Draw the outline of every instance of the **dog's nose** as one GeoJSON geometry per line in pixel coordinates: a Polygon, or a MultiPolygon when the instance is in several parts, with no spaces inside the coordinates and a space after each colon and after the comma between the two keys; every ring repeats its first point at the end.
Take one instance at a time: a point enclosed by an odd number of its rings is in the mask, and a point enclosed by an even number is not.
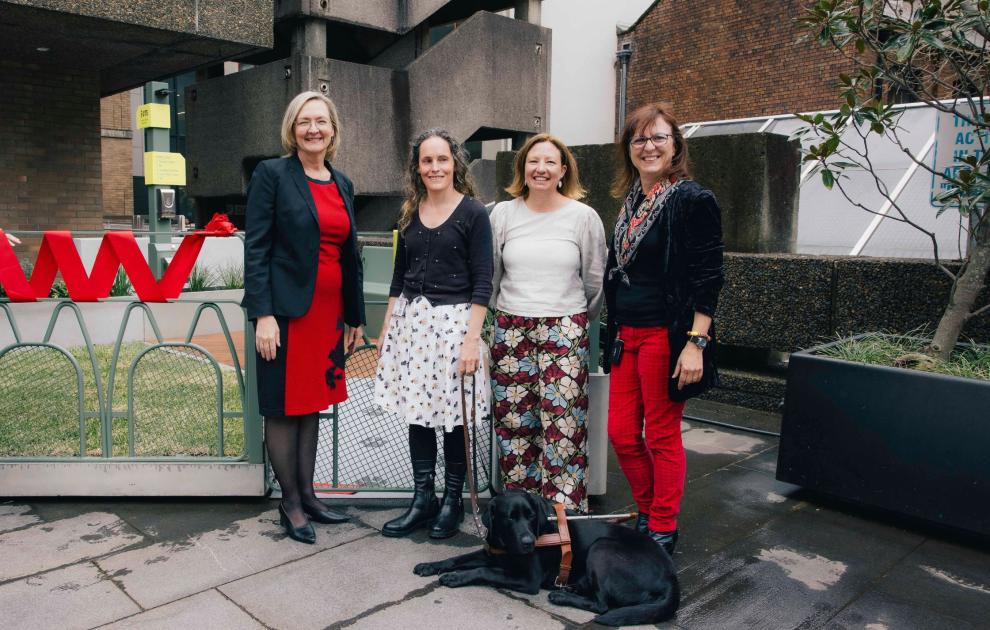
{"type": "Polygon", "coordinates": [[[522,545],[527,546],[534,544],[534,539],[530,534],[526,534],[521,536],[519,540],[522,545]]]}

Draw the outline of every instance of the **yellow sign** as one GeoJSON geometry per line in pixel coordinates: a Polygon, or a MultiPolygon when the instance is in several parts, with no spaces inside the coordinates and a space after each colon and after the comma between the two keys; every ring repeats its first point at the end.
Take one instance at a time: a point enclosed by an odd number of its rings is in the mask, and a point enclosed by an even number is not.
{"type": "Polygon", "coordinates": [[[170,128],[170,109],[168,104],[161,104],[149,103],[139,107],[137,111],[137,128],[170,128]]]}
{"type": "Polygon", "coordinates": [[[146,185],[167,185],[186,186],[186,171],[184,158],[181,154],[166,152],[144,152],[144,176],[146,185]]]}

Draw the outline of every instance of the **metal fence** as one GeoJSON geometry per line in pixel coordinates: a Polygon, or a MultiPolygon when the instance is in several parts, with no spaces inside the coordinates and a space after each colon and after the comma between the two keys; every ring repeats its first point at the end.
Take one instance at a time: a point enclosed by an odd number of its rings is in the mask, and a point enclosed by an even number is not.
{"type": "MultiPolygon", "coordinates": [[[[237,350],[219,301],[183,305],[194,310],[184,339],[165,340],[154,312],[145,302],[107,302],[119,306],[120,322],[114,342],[94,345],[80,305],[68,300],[44,301],[55,303],[40,341],[23,338],[15,310],[9,303],[0,302],[14,341],[0,350],[0,458],[38,461],[67,458],[133,459],[178,458],[260,462],[259,418],[246,424],[245,401],[249,394],[237,350]],[[215,312],[222,333],[225,362],[222,366],[213,354],[194,341],[204,312],[215,312]],[[150,331],[151,340],[134,340],[134,313],[143,314],[143,326],[150,331]],[[71,334],[61,324],[67,319],[63,314],[71,314],[75,329],[71,334]],[[52,343],[55,334],[78,342],[52,343]]],[[[36,302],[24,317],[38,317],[36,302]]]]}
{"type": "MultiPolygon", "coordinates": [[[[0,302],[10,335],[0,335],[0,465],[54,462],[99,463],[167,463],[264,464],[263,421],[257,410],[254,342],[251,322],[239,321],[234,334],[221,306],[238,304],[234,300],[192,301],[152,305],[128,299],[112,299],[92,305],[63,300],[43,300],[30,306],[0,302]],[[118,319],[115,335],[93,342],[90,329],[118,319]],[[37,333],[39,317],[48,316],[44,334],[23,335],[18,315],[22,323],[28,318],[37,333]],[[203,315],[214,314],[219,334],[202,334],[203,315]],[[182,337],[162,332],[161,321],[174,331],[182,316],[188,323],[182,337]],[[39,307],[47,304],[51,314],[38,314],[39,307]],[[234,341],[243,326],[244,341],[234,341]],[[86,317],[83,309],[97,309],[86,317]],[[204,337],[213,338],[208,349],[204,337]]],[[[377,348],[367,341],[346,358],[348,400],[321,413],[320,438],[315,484],[319,492],[406,492],[412,488],[406,422],[372,404],[377,348]]],[[[478,488],[483,491],[490,487],[492,466],[492,419],[483,418],[471,438],[478,488]]],[[[279,491],[269,468],[265,466],[258,487],[279,491]]],[[[442,479],[444,466],[442,441],[438,432],[438,477],[442,479]]],[[[63,489],[56,486],[42,493],[63,494],[63,489]]],[[[119,469],[122,476],[132,469],[119,469]]],[[[226,494],[221,490],[204,494],[226,494]]]]}

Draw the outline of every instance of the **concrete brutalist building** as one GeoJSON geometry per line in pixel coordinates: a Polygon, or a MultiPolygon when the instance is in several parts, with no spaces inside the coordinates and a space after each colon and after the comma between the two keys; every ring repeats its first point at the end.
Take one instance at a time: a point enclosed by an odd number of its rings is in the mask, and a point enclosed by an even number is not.
{"type": "MultiPolygon", "coordinates": [[[[323,91],[336,101],[343,123],[343,144],[335,163],[353,179],[359,193],[360,229],[390,228],[401,196],[404,159],[412,136],[431,126],[445,126],[463,140],[506,139],[507,145],[546,128],[549,82],[550,32],[539,24],[540,0],[0,0],[0,165],[0,226],[7,230],[100,229],[105,209],[102,195],[100,98],[195,69],[199,81],[185,91],[187,193],[197,200],[199,219],[219,209],[237,215],[242,208],[246,184],[257,161],[282,154],[278,130],[284,106],[294,94],[307,89],[323,91]],[[243,71],[221,77],[224,60],[238,60],[243,71]]],[[[480,161],[473,166],[494,182],[494,165],[480,161]]]]}
{"type": "Polygon", "coordinates": [[[185,70],[273,47],[274,4],[268,0],[16,0],[0,2],[0,149],[0,227],[12,231],[54,229],[101,229],[104,211],[102,196],[100,98],[185,70]]]}
{"type": "MultiPolygon", "coordinates": [[[[199,82],[186,90],[188,194],[196,199],[201,217],[220,210],[238,216],[248,180],[258,161],[283,154],[278,131],[286,102],[299,91],[314,90],[329,95],[337,105],[342,123],[342,146],[334,163],[353,179],[358,195],[358,222],[361,230],[389,230],[396,218],[403,187],[404,166],[410,140],[426,128],[442,126],[464,141],[507,139],[515,143],[546,128],[549,86],[550,30],[538,26],[540,2],[413,0],[283,0],[276,2],[274,50],[246,59],[257,66],[240,72],[199,82]],[[513,8],[513,18],[491,13],[513,8]]],[[[474,163],[494,181],[494,164],[474,163]]]]}

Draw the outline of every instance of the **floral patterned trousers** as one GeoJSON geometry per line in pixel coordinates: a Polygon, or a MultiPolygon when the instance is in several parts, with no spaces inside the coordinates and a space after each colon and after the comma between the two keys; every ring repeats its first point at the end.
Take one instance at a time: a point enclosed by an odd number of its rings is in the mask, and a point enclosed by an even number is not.
{"type": "Polygon", "coordinates": [[[569,509],[587,512],[586,470],[588,353],[589,349],[588,318],[585,313],[556,317],[523,317],[495,311],[494,342],[491,348],[494,422],[504,488],[526,490],[562,504],[569,509]]]}

